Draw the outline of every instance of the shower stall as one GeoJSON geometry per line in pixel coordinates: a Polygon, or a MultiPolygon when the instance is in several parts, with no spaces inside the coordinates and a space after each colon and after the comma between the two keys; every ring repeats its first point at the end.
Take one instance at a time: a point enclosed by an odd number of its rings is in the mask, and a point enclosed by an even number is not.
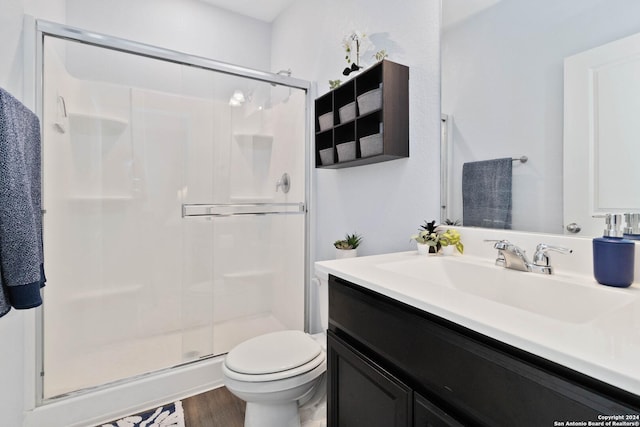
{"type": "Polygon", "coordinates": [[[47,279],[40,325],[42,378],[40,393],[44,402],[108,387],[170,369],[175,370],[226,353],[239,342],[260,334],[285,329],[304,330],[308,272],[308,156],[309,84],[296,78],[253,70],[53,24],[38,21],[41,80],[39,95],[43,133],[43,233],[47,279]]]}

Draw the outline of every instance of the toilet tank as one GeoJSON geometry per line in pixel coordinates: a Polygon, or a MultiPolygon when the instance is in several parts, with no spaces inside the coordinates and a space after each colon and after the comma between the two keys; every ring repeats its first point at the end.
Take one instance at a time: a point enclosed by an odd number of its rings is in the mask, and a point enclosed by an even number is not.
{"type": "Polygon", "coordinates": [[[325,332],[328,328],[328,319],[329,315],[328,308],[328,275],[321,275],[317,274],[312,280],[311,305],[312,312],[311,319],[311,332],[325,332]]]}
{"type": "Polygon", "coordinates": [[[322,331],[324,332],[328,329],[329,319],[328,281],[328,277],[323,278],[319,278],[319,284],[320,282],[319,291],[319,308],[321,323],[322,331]]]}

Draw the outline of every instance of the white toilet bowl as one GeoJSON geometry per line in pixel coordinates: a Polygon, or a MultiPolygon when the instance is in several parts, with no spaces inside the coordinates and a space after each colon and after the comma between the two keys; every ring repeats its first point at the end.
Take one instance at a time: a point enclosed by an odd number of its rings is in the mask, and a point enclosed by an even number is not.
{"type": "Polygon", "coordinates": [[[223,364],[224,385],[236,396],[246,401],[245,420],[245,427],[300,427],[299,407],[310,402],[319,400],[325,395],[326,350],[320,342],[324,333],[319,339],[300,331],[290,330],[262,335],[241,343],[229,352],[223,364]]]}

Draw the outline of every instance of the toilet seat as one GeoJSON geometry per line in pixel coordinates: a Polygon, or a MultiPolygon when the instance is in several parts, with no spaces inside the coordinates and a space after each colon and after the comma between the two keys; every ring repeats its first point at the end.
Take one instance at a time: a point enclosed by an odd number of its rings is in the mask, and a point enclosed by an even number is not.
{"type": "Polygon", "coordinates": [[[311,371],[325,361],[325,354],[319,343],[304,332],[292,330],[272,333],[253,338],[239,345],[228,353],[223,365],[224,374],[228,377],[240,381],[254,382],[273,381],[293,377],[311,371]]]}
{"type": "MultiPolygon", "coordinates": [[[[267,374],[246,374],[237,372],[232,370],[225,364],[223,364],[223,373],[227,378],[238,381],[251,383],[270,382],[290,379],[296,377],[301,377],[305,374],[323,365],[326,359],[324,351],[311,361],[293,369],[267,374]]],[[[324,368],[319,372],[321,373],[327,368],[324,368]]],[[[301,378],[301,382],[306,379],[301,378]]]]}

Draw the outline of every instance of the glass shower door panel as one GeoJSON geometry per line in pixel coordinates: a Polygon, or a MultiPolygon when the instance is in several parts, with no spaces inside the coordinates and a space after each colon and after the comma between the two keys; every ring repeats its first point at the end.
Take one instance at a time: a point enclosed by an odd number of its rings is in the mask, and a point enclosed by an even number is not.
{"type": "MultiPolygon", "coordinates": [[[[193,126],[195,110],[204,115],[201,104],[187,103],[176,89],[180,75],[180,65],[46,37],[45,43],[44,102],[43,133],[44,237],[48,284],[44,292],[44,394],[45,398],[130,377],[180,364],[192,356],[184,353],[184,324],[192,311],[183,301],[183,283],[187,277],[182,260],[184,252],[197,253],[209,274],[204,280],[211,280],[211,242],[198,226],[184,222],[181,217],[187,165],[185,142],[199,129],[193,126]],[[101,80],[86,77],[93,66],[101,73],[101,80]],[[129,73],[121,74],[112,64],[125,68],[129,73]],[[90,67],[81,62],[87,57],[93,58],[90,67]],[[158,74],[168,80],[164,88],[158,74]],[[198,240],[191,242],[188,235],[196,235],[198,240]],[[196,249],[184,244],[198,244],[196,249]]],[[[199,337],[199,351],[211,353],[212,337],[199,337]]],[[[210,299],[207,308],[210,317],[210,299]]]]}
{"type": "MultiPolygon", "coordinates": [[[[184,97],[208,96],[212,127],[189,141],[186,156],[188,160],[184,213],[186,223],[193,227],[202,226],[202,237],[208,220],[211,228],[206,236],[211,239],[212,255],[211,281],[187,279],[184,302],[197,299],[206,293],[212,296],[212,311],[195,313],[193,321],[203,323],[209,314],[213,340],[212,354],[223,354],[244,340],[265,333],[285,329],[304,329],[304,282],[305,216],[298,206],[305,201],[304,155],[305,151],[305,92],[254,80],[190,67],[183,67],[184,97]],[[287,193],[275,185],[285,172],[290,176],[291,187],[287,193]],[[288,214],[272,213],[287,210],[288,214]]],[[[194,259],[187,257],[185,261],[186,270],[204,278],[204,269],[194,266],[194,259]]],[[[199,352],[191,350],[196,340],[185,342],[185,352],[194,355],[199,352]]]]}

